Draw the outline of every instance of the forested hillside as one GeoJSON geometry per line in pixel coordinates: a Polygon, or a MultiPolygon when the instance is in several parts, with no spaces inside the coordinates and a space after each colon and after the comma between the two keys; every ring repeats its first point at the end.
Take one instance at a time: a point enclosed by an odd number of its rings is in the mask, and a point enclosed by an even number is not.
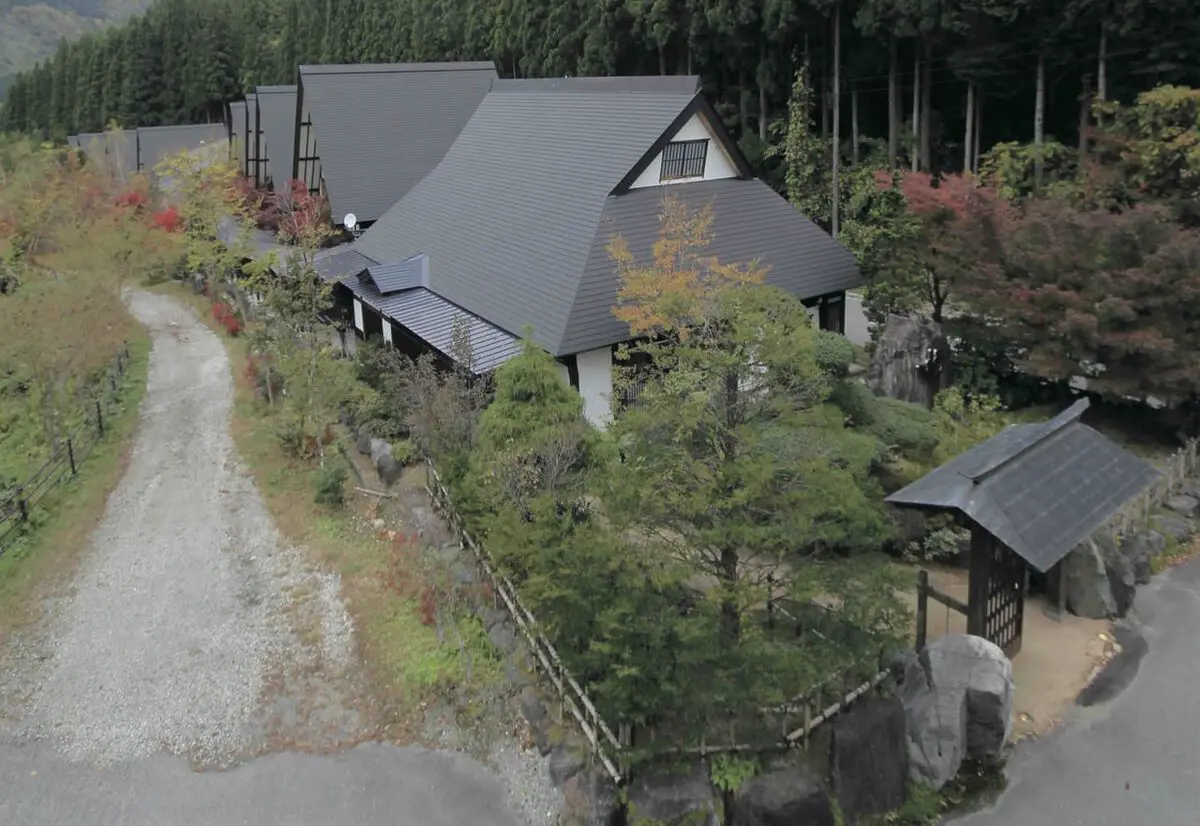
{"type": "MultiPolygon", "coordinates": [[[[807,59],[815,87],[831,91],[836,53],[840,53],[841,135],[857,134],[886,138],[891,125],[900,144],[909,136],[914,101],[924,128],[918,148],[923,169],[961,168],[969,107],[980,125],[983,149],[1001,140],[1031,141],[1040,111],[1045,134],[1071,146],[1078,136],[1083,93],[1125,100],[1159,83],[1200,84],[1200,0],[743,0],[262,0],[158,0],[143,17],[111,32],[87,35],[13,83],[3,125],[58,136],[101,129],[111,118],[132,126],[218,119],[224,103],[256,84],[293,82],[298,63],[492,59],[510,76],[696,72],[703,76],[709,96],[720,105],[754,157],[782,124],[795,68],[807,59]]],[[[821,106],[820,129],[831,129],[831,109],[821,106]]]]}
{"type": "Polygon", "coordinates": [[[134,13],[145,9],[150,4],[147,0],[7,0],[0,0],[0,100],[14,73],[29,69],[38,61],[51,56],[60,40],[74,41],[86,33],[98,31],[110,23],[122,21],[134,13]]]}

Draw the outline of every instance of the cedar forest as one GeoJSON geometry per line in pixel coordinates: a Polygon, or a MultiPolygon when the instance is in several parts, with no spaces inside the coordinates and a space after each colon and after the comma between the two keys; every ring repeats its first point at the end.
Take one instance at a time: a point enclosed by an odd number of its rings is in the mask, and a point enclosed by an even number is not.
{"type": "MultiPolygon", "coordinates": [[[[297,222],[296,259],[285,284],[264,270],[256,287],[270,298],[276,328],[245,318],[252,352],[246,373],[279,419],[279,447],[319,475],[318,502],[339,505],[341,482],[324,434],[346,416],[385,439],[404,440],[436,460],[465,524],[482,537],[605,715],[662,733],[659,745],[699,739],[745,709],[778,705],[837,668],[877,669],[880,646],[897,643],[908,627],[891,566],[875,564],[878,549],[915,552],[881,496],[997,430],[1017,407],[1053,399],[1075,375],[1108,401],[1154,396],[1191,416],[1200,390],[1200,90],[1200,63],[1188,45],[1200,41],[1200,17],[1188,2],[977,0],[934,2],[544,2],[517,0],[399,3],[376,0],[159,0],[142,19],[61,47],[55,58],[14,80],[0,127],[55,140],[117,122],[126,126],[212,121],[253,85],[293,82],[297,63],[492,59],[508,77],[695,72],[762,176],[854,252],[863,270],[868,314],[926,312],[952,334],[956,383],[930,410],[874,396],[848,373],[860,354],[840,336],[812,331],[800,303],[765,286],[755,265],[706,258],[712,215],[667,199],[654,261],[635,261],[618,237],[610,247],[631,331],[658,333],[635,345],[651,367],[621,384],[637,394],[604,435],[585,425],[580,397],[563,384],[549,357],[532,346],[498,370],[488,398],[466,370],[442,373],[373,342],[361,347],[349,382],[338,360],[313,359],[325,339],[313,311],[329,298],[311,271],[317,222],[297,222]],[[848,626],[799,639],[772,611],[832,595],[848,626]]],[[[233,210],[251,221],[229,169],[217,188],[200,171],[184,184],[185,208],[169,222],[187,244],[187,270],[232,279],[235,257],[212,244],[214,216],[233,210]]],[[[19,295],[37,267],[36,250],[16,236],[2,260],[19,295]]],[[[936,532],[917,542],[917,554],[932,554],[936,532]]]]}

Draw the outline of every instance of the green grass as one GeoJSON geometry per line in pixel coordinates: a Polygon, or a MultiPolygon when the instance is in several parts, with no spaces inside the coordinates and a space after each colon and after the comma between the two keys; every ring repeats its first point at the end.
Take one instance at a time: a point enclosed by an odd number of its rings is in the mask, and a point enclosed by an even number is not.
{"type": "Polygon", "coordinates": [[[31,528],[0,556],[0,638],[25,621],[36,618],[38,597],[43,588],[51,587],[72,570],[81,553],[86,549],[88,535],[102,517],[108,496],[120,480],[138,419],[138,409],[145,393],[151,343],[148,335],[139,327],[130,342],[130,361],[116,403],[109,406],[105,433],[85,461],[79,463],[79,475],[48,493],[31,516],[31,528]]]}

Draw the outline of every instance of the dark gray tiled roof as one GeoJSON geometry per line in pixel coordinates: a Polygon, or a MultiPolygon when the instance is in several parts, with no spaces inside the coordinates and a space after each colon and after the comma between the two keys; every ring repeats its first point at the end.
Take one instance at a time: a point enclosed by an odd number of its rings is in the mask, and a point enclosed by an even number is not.
{"type": "Polygon", "coordinates": [[[438,295],[481,316],[515,336],[532,324],[534,340],[556,355],[564,354],[562,343],[607,196],[691,102],[694,94],[621,91],[565,94],[512,89],[487,95],[442,162],[358,239],[355,247],[377,261],[398,261],[423,252],[429,256],[429,284],[438,295]]]}
{"type": "Polygon", "coordinates": [[[435,167],[483,100],[497,74],[491,62],[310,66],[300,66],[304,103],[310,116],[332,214],[338,219],[352,211],[361,223],[375,221],[435,167]]]}
{"type": "Polygon", "coordinates": [[[340,281],[346,278],[357,275],[376,263],[353,247],[346,246],[327,249],[317,254],[315,264],[318,273],[325,281],[340,281]]]}
{"type": "Polygon", "coordinates": [[[400,262],[371,265],[361,277],[368,278],[381,295],[386,296],[396,292],[420,287],[428,288],[428,257],[422,254],[400,262]]]}
{"type": "Polygon", "coordinates": [[[293,177],[296,129],[297,86],[293,85],[281,86],[260,86],[256,88],[258,110],[263,135],[261,141],[264,146],[260,151],[261,157],[267,159],[265,175],[269,173],[274,182],[274,189],[282,192],[286,187],[286,181],[293,177]]]}
{"type": "Polygon", "coordinates": [[[137,158],[138,154],[138,139],[136,130],[119,130],[113,133],[89,133],[78,135],[79,147],[93,159],[104,158],[110,174],[114,176],[121,174],[125,176],[135,174],[138,170],[137,158]]]}
{"type": "Polygon", "coordinates": [[[342,281],[355,295],[386,318],[391,319],[447,358],[453,359],[453,342],[455,325],[460,323],[465,325],[471,349],[472,360],[471,369],[477,374],[488,373],[521,352],[522,341],[479,317],[466,311],[427,289],[419,287],[385,296],[380,295],[368,279],[349,278],[342,281]]]}
{"type": "Polygon", "coordinates": [[[1045,423],[1011,426],[886,499],[893,504],[928,508],[957,510],[980,525],[1038,570],[1046,572],[1102,525],[1112,515],[1159,476],[1159,471],[1078,420],[1088,406],[1087,398],[1079,400],[1067,410],[1045,423]]]}
{"type": "Polygon", "coordinates": [[[244,101],[236,101],[229,104],[230,116],[230,137],[240,142],[244,140],[247,122],[247,103],[244,101]]]}
{"type": "Polygon", "coordinates": [[[629,190],[626,194],[609,196],[599,222],[561,346],[562,352],[578,352],[629,339],[629,327],[613,315],[620,279],[607,248],[614,235],[621,235],[638,262],[652,262],[652,248],[658,237],[664,197],[670,195],[681,199],[693,210],[712,204],[714,214],[712,242],[705,252],[725,264],[746,264],[755,259],[768,269],[765,281],[802,299],[853,288],[863,283],[854,256],[760,180],[726,179],[629,190]]]}
{"type": "Polygon", "coordinates": [[[492,90],[498,92],[539,92],[550,91],[596,93],[601,92],[616,93],[623,92],[676,94],[691,96],[701,92],[701,77],[693,75],[669,75],[665,76],[631,76],[519,79],[498,79],[492,86],[492,90]]]}
{"type": "Polygon", "coordinates": [[[139,163],[141,170],[152,176],[158,162],[168,157],[187,151],[195,150],[201,146],[225,141],[227,137],[223,124],[195,124],[185,125],[150,127],[142,127],[137,130],[139,163]]]}

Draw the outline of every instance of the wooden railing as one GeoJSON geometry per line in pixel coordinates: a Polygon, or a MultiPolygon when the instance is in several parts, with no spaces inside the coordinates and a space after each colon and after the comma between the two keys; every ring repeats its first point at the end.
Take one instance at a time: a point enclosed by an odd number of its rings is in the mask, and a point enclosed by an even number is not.
{"type": "Polygon", "coordinates": [[[432,463],[426,460],[426,487],[435,508],[453,529],[461,547],[470,549],[479,567],[485,574],[533,655],[537,674],[546,679],[587,740],[593,753],[615,784],[621,783],[620,758],[621,745],[601,716],[584,690],[567,669],[551,643],[538,629],[535,617],[521,602],[511,581],[497,570],[487,551],[466,531],[453,508],[449,494],[432,463]]]}
{"type": "Polygon", "coordinates": [[[1200,462],[1200,439],[1191,439],[1173,454],[1162,470],[1162,476],[1110,518],[1103,529],[1111,533],[1118,538],[1135,532],[1147,524],[1154,509],[1162,504],[1174,494],[1182,482],[1194,475],[1200,462]]]}

